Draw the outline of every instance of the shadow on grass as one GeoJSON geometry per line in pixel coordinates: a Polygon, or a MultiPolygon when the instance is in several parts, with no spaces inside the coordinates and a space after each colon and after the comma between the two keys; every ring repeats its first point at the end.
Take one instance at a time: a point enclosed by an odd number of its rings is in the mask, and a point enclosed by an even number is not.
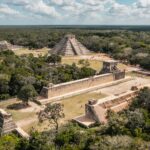
{"type": "Polygon", "coordinates": [[[16,104],[12,104],[8,106],[7,105],[7,109],[18,110],[28,108],[31,106],[21,103],[14,103],[16,104]]]}

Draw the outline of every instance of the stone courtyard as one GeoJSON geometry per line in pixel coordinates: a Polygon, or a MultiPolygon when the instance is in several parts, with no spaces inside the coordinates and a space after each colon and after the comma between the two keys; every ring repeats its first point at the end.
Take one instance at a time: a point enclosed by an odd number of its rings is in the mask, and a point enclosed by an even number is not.
{"type": "Polygon", "coordinates": [[[128,81],[115,85],[101,89],[100,91],[105,94],[110,95],[117,95],[123,93],[124,93],[132,88],[132,86],[138,86],[136,87],[140,86],[145,85],[149,83],[150,83],[150,80],[138,77],[133,78],[132,80],[128,81]]]}

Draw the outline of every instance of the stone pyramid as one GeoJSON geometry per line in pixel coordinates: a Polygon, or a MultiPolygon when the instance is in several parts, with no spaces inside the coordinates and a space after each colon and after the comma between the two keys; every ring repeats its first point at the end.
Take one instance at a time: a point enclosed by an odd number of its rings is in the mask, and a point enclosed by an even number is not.
{"type": "Polygon", "coordinates": [[[80,43],[76,38],[75,35],[69,34],[67,35],[57,44],[56,45],[52,50],[50,53],[55,54],[67,56],[83,55],[89,54],[90,52],[87,48],[80,43]]]}

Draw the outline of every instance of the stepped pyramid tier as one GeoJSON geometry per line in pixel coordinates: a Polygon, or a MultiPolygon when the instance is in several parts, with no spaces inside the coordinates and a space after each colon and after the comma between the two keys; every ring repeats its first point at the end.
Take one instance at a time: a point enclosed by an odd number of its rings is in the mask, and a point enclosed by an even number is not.
{"type": "Polygon", "coordinates": [[[69,34],[68,34],[50,51],[51,54],[55,54],[67,56],[83,55],[89,54],[90,52],[89,50],[76,39],[75,35],[69,34]]]}
{"type": "Polygon", "coordinates": [[[15,131],[16,127],[17,127],[15,123],[13,122],[12,115],[9,113],[8,113],[2,109],[0,109],[0,135],[2,135],[10,133],[13,131],[15,131]]]}

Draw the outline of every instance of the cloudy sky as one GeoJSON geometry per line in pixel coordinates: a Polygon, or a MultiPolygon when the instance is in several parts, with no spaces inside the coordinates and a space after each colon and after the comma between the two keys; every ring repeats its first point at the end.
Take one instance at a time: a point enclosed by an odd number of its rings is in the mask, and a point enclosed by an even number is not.
{"type": "Polygon", "coordinates": [[[73,24],[78,25],[82,24],[82,25],[86,24],[93,25],[112,25],[116,24],[121,25],[150,25],[150,0],[0,0],[0,25],[32,25],[30,24],[37,25],[41,25],[43,24],[52,25],[56,24],[61,25],[65,24],[66,25],[71,25],[73,24]]]}

